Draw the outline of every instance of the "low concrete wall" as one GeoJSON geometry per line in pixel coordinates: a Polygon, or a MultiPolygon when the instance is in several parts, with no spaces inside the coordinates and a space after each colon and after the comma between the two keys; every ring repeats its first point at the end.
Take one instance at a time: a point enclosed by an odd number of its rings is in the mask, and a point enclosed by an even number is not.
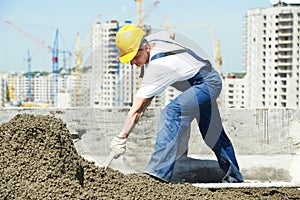
{"type": "MultiPolygon", "coordinates": [[[[246,181],[273,182],[283,181],[285,182],[300,183],[300,177],[297,172],[300,167],[300,135],[298,130],[300,130],[300,109],[229,109],[222,111],[223,124],[227,133],[234,145],[240,167],[246,181]]],[[[24,113],[48,115],[54,115],[62,119],[67,125],[74,139],[74,143],[80,155],[102,167],[109,152],[109,144],[113,136],[117,134],[120,130],[124,119],[127,113],[127,109],[105,109],[83,108],[66,108],[62,109],[48,108],[21,108],[7,109],[2,108],[0,111],[0,124],[5,123],[18,114],[24,113]]],[[[212,152],[203,142],[195,122],[192,122],[191,137],[189,143],[189,152],[188,157],[181,157],[176,164],[173,177],[174,181],[205,182],[219,182],[223,175],[212,152]]],[[[128,140],[127,151],[125,155],[112,162],[111,167],[127,173],[137,172],[138,173],[143,172],[151,155],[155,143],[157,123],[159,119],[160,109],[149,109],[144,114],[128,140]]]]}

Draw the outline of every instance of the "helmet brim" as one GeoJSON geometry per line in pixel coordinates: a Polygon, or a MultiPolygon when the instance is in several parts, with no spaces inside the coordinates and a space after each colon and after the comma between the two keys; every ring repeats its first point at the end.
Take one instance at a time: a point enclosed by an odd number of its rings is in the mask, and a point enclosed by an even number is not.
{"type": "Polygon", "coordinates": [[[135,50],[131,52],[119,57],[120,64],[121,62],[122,64],[130,62],[136,55],[138,51],[139,50],[135,50]]]}

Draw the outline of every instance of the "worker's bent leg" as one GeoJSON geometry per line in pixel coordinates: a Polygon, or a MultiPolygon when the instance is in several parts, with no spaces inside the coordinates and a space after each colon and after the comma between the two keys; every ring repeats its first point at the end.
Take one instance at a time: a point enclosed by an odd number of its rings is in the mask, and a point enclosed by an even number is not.
{"type": "Polygon", "coordinates": [[[200,116],[200,123],[198,119],[199,127],[203,138],[206,143],[214,152],[218,160],[220,166],[225,173],[225,175],[221,182],[243,182],[243,177],[239,170],[239,167],[236,158],[234,149],[232,144],[230,140],[227,136],[224,130],[217,105],[215,101],[212,101],[212,105],[201,109],[200,116]]]}
{"type": "MultiPolygon", "coordinates": [[[[204,84],[201,84],[194,87],[195,92],[198,98],[200,115],[196,116],[202,136],[207,145],[213,150],[218,160],[220,166],[226,174],[222,181],[225,182],[243,182],[243,177],[239,170],[239,167],[236,158],[233,146],[231,142],[227,136],[225,132],[222,124],[220,115],[216,100],[221,90],[222,86],[222,82],[220,77],[218,73],[213,69],[207,73],[200,73],[201,78],[204,80],[204,84]],[[207,94],[209,92],[209,101],[207,96],[207,94]],[[203,85],[208,86],[203,88],[203,85]]],[[[197,82],[197,77],[195,79],[197,82]]]]}
{"type": "MultiPolygon", "coordinates": [[[[178,158],[187,151],[187,145],[185,148],[179,144],[182,141],[188,141],[189,137],[189,132],[190,124],[193,118],[193,116],[181,115],[182,108],[178,99],[177,98],[164,108],[161,113],[160,119],[154,152],[149,163],[145,172],[146,173],[159,178],[169,181],[171,178],[173,171],[174,164],[177,158],[178,158]]],[[[183,142],[186,144],[188,142],[183,142]]]]}

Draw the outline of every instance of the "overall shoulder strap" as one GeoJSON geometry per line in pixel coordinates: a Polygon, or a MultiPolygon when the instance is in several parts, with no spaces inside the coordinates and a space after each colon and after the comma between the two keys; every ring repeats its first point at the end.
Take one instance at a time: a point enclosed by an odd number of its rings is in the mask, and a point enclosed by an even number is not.
{"type": "Polygon", "coordinates": [[[163,52],[155,54],[151,59],[151,61],[162,57],[173,55],[183,53],[187,51],[184,49],[177,49],[179,50],[175,50],[167,52],[163,52]]]}
{"type": "Polygon", "coordinates": [[[155,55],[150,59],[151,61],[159,58],[171,55],[173,55],[185,52],[189,53],[192,56],[197,60],[206,63],[207,65],[211,65],[210,64],[209,60],[205,60],[199,56],[193,51],[190,49],[176,43],[170,41],[158,39],[154,39],[149,41],[149,42],[156,41],[164,42],[176,45],[181,47],[184,49],[175,50],[167,52],[162,52],[155,55]]]}

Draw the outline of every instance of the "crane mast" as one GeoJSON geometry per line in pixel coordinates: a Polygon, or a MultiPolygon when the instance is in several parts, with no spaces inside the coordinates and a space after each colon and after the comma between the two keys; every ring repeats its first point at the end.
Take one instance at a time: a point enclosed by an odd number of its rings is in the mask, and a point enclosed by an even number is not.
{"type": "Polygon", "coordinates": [[[58,47],[58,30],[56,30],[55,38],[54,43],[52,49],[52,64],[53,82],[52,91],[51,98],[52,96],[51,102],[53,107],[54,105],[54,108],[57,104],[58,85],[58,56],[59,52],[58,47]]]}
{"type": "Polygon", "coordinates": [[[76,50],[75,54],[76,56],[76,66],[75,70],[76,76],[76,97],[75,104],[77,107],[82,106],[82,85],[81,81],[82,77],[82,64],[83,60],[82,58],[83,54],[83,50],[81,44],[80,38],[80,34],[78,33],[77,32],[76,41],[76,50]]]}
{"type": "Polygon", "coordinates": [[[143,24],[144,10],[144,4],[143,0],[135,0],[136,3],[137,1],[137,27],[141,28],[142,29],[143,29],[144,23],[143,24]]]}
{"type": "Polygon", "coordinates": [[[31,79],[32,75],[31,68],[31,59],[30,52],[28,49],[27,54],[27,59],[28,69],[27,73],[28,83],[27,96],[27,100],[29,101],[33,101],[32,88],[32,83],[31,79]]]}

